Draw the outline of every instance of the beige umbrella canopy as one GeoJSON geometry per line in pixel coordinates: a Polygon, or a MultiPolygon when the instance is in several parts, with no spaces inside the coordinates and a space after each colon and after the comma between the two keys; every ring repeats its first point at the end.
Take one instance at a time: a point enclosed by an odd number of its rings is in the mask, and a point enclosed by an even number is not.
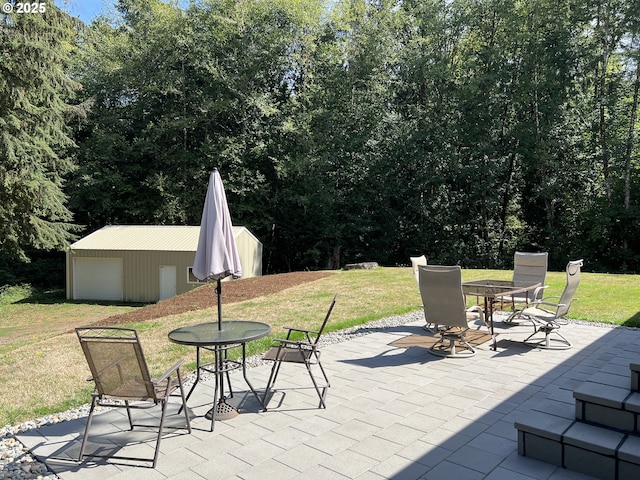
{"type": "Polygon", "coordinates": [[[202,281],[211,280],[217,280],[216,292],[218,296],[218,325],[221,329],[222,316],[221,291],[221,279],[230,276],[237,279],[243,275],[239,256],[232,229],[232,224],[225,193],[220,174],[215,168],[210,176],[201,220],[199,241],[194,260],[193,271],[194,276],[202,281]]]}

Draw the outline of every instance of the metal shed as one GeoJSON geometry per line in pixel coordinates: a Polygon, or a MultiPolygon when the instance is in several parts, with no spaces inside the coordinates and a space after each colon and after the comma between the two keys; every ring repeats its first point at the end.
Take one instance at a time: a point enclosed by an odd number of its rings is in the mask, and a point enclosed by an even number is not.
{"type": "MultiPolygon", "coordinates": [[[[96,300],[126,302],[153,302],[186,292],[202,284],[192,274],[191,270],[198,242],[200,226],[139,226],[127,225],[123,226],[106,226],[81,239],[70,246],[66,255],[66,284],[67,298],[75,300],[96,300]]],[[[262,244],[246,227],[234,226],[233,230],[240,257],[244,278],[262,276],[262,244]]]]}

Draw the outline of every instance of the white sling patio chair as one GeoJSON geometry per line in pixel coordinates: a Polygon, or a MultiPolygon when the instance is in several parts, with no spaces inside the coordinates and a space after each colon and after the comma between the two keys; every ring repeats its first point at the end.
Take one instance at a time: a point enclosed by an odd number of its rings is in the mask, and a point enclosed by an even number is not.
{"type": "Polygon", "coordinates": [[[566,267],[566,284],[561,297],[551,296],[544,297],[522,311],[522,316],[532,320],[535,332],[525,339],[524,343],[531,346],[546,349],[570,349],[572,345],[564,336],[559,333],[560,326],[568,322],[562,318],[568,313],[574,299],[574,295],[579,284],[580,280],[581,267],[583,263],[583,259],[569,262],[566,267]],[[540,339],[534,338],[541,333],[544,337],[540,339]],[[551,299],[559,299],[552,303],[551,299]]]}
{"type": "Polygon", "coordinates": [[[512,280],[516,282],[540,283],[542,287],[538,287],[532,294],[523,293],[514,295],[505,299],[500,300],[502,309],[506,303],[511,306],[512,312],[509,317],[505,320],[505,323],[516,323],[517,318],[520,317],[522,310],[532,303],[542,298],[543,289],[545,288],[545,282],[548,265],[548,252],[515,252],[514,257],[514,268],[512,280]]]}
{"type": "Polygon", "coordinates": [[[427,265],[427,259],[425,255],[414,257],[409,257],[412,265],[412,271],[419,291],[419,266],[427,265]]]}
{"type": "MultiPolygon", "coordinates": [[[[412,270],[419,292],[420,290],[419,271],[419,267],[427,265],[427,259],[425,255],[414,257],[409,257],[412,265],[412,270]]],[[[429,323],[426,323],[423,327],[424,329],[433,333],[436,333],[437,329],[437,325],[429,323]]]]}
{"type": "Polygon", "coordinates": [[[440,339],[428,350],[434,355],[446,357],[470,357],[476,354],[475,348],[466,340],[466,333],[469,329],[467,315],[468,311],[478,312],[482,320],[482,310],[478,305],[467,309],[462,289],[461,274],[461,266],[446,266],[428,265],[419,267],[420,289],[426,321],[436,325],[440,339]],[[443,344],[445,340],[449,341],[448,347],[443,344]]]}

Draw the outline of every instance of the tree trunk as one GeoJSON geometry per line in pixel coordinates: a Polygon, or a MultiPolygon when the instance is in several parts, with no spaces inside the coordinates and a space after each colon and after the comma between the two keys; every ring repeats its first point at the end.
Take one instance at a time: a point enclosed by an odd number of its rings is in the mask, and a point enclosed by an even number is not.
{"type": "Polygon", "coordinates": [[[634,133],[636,124],[638,100],[640,87],[640,62],[636,62],[636,68],[633,98],[628,133],[626,142],[625,161],[625,175],[624,198],[624,206],[625,210],[628,210],[630,206],[631,170],[631,159],[633,150],[634,138],[634,133]]]}

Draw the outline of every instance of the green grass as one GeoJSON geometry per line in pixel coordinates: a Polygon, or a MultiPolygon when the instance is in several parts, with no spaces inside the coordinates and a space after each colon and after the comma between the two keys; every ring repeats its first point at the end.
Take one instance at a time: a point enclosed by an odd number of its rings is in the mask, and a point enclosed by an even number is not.
{"type": "Polygon", "coordinates": [[[0,312],[6,309],[8,305],[12,305],[32,296],[34,291],[34,289],[29,285],[19,285],[17,286],[7,286],[0,288],[0,312]]]}
{"type": "MultiPolygon", "coordinates": [[[[581,277],[581,282],[576,293],[576,300],[573,304],[567,318],[603,323],[636,327],[640,327],[640,305],[638,301],[640,297],[640,275],[621,275],[605,274],[582,272],[581,277]]],[[[566,281],[564,272],[548,272],[545,283],[549,286],[544,291],[544,296],[561,296],[566,281]]],[[[483,270],[463,270],[463,281],[475,280],[485,278],[510,279],[511,271],[483,270]]]]}
{"type": "MultiPolygon", "coordinates": [[[[4,288],[0,293],[0,375],[0,425],[12,424],[79,405],[89,400],[90,387],[85,380],[90,375],[72,328],[140,307],[66,301],[61,291],[38,292],[27,286],[4,288]]],[[[258,354],[268,347],[272,337],[282,337],[287,326],[314,328],[319,326],[334,293],[338,293],[338,300],[328,327],[329,331],[360,325],[365,322],[421,309],[421,300],[409,267],[340,271],[334,275],[294,287],[278,293],[223,306],[224,318],[262,321],[272,326],[271,337],[248,343],[248,355],[258,354]]],[[[640,296],[640,276],[584,273],[576,295],[579,299],[571,308],[569,318],[639,327],[640,317],[637,300],[640,296]]],[[[195,369],[195,354],[193,349],[173,344],[166,339],[168,332],[181,326],[213,320],[216,316],[216,307],[205,310],[193,311],[129,325],[139,330],[151,369],[156,375],[178,359],[185,359],[187,369],[195,369]]],[[[485,278],[510,279],[511,271],[481,270],[463,270],[463,281],[485,278]]],[[[564,272],[548,272],[546,295],[560,295],[564,286],[564,272]]]]}
{"type": "Polygon", "coordinates": [[[50,290],[39,290],[27,285],[0,287],[0,355],[18,347],[28,345],[55,335],[67,332],[78,326],[88,324],[107,317],[129,311],[140,306],[110,304],[108,303],[72,301],[66,299],[64,290],[60,289],[50,290]]]}

